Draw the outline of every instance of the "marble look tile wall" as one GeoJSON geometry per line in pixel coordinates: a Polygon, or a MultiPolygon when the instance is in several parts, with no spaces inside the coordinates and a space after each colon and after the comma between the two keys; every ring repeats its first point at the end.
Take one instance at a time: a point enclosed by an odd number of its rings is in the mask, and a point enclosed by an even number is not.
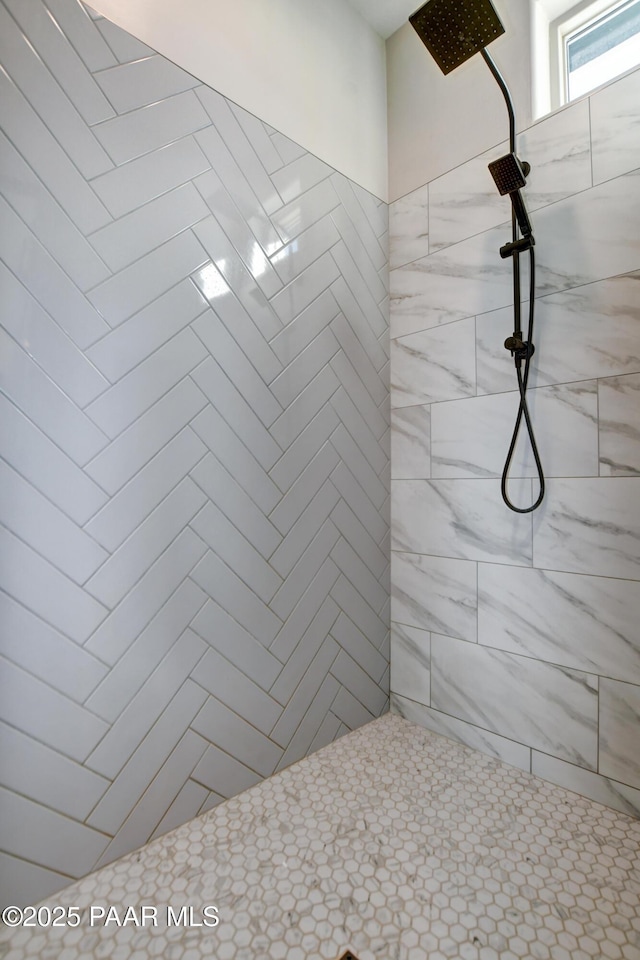
{"type": "MultiPolygon", "coordinates": [[[[503,143],[391,204],[392,564],[391,709],[419,723],[626,812],[640,813],[640,360],[640,70],[522,131],[517,152],[533,166],[525,194],[534,227],[537,258],[535,352],[530,375],[530,407],[547,479],[546,499],[535,514],[513,515],[500,500],[500,477],[519,403],[513,362],[502,344],[513,328],[510,266],[499,259],[498,248],[509,236],[509,207],[496,193],[486,164],[506,150],[503,143]]],[[[510,478],[511,499],[524,505],[537,495],[536,471],[528,441],[519,438],[510,478]]]]}

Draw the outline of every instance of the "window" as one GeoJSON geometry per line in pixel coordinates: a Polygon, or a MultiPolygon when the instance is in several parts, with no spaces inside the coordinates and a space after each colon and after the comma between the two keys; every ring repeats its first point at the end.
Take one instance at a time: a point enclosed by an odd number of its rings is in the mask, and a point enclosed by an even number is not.
{"type": "Polygon", "coordinates": [[[577,4],[574,0],[533,0],[534,44],[534,115],[538,117],[586,94],[623,73],[640,65],[640,0],[583,0],[577,4]]]}
{"type": "Polygon", "coordinates": [[[591,18],[577,29],[569,30],[562,35],[565,101],[571,101],[640,63],[640,0],[627,0],[627,2],[619,3],[603,14],[591,18]]]}

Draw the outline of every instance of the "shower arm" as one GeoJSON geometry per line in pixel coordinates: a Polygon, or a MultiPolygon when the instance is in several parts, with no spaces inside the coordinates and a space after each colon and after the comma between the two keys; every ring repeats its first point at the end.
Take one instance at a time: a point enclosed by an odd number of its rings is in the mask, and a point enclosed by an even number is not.
{"type": "Polygon", "coordinates": [[[485,47],[479,51],[503,93],[509,117],[510,141],[510,152],[515,154],[516,135],[515,128],[516,130],[515,112],[511,96],[508,88],[495,62],[485,47]]]}

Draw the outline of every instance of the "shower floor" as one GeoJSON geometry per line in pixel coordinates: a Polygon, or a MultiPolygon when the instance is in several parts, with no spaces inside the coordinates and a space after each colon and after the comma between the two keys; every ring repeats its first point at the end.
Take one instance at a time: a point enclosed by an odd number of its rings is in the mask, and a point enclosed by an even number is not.
{"type": "Polygon", "coordinates": [[[82,920],[78,926],[0,932],[0,956],[8,960],[81,960],[144,960],[157,957],[167,960],[338,960],[348,949],[361,960],[533,960],[585,960],[589,958],[640,960],[640,822],[430,732],[396,716],[386,715],[159,839],[69,887],[45,903],[80,909],[82,920]]]}

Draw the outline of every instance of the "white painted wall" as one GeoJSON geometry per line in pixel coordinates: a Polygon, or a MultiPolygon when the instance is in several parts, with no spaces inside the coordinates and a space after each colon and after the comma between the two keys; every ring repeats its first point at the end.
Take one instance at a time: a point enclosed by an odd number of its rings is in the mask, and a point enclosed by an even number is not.
{"type": "MultiPolygon", "coordinates": [[[[443,75],[408,22],[387,40],[389,163],[389,200],[393,201],[508,137],[508,118],[502,94],[481,57],[476,56],[447,76],[443,75]]],[[[489,50],[510,87],[515,106],[519,130],[531,125],[531,28],[529,0],[493,0],[507,32],[491,44],[489,50]]]]}
{"type": "Polygon", "coordinates": [[[339,0],[184,0],[90,0],[93,8],[244,108],[253,113],[380,198],[387,199],[387,158],[385,48],[384,41],[349,4],[339,0]]]}

